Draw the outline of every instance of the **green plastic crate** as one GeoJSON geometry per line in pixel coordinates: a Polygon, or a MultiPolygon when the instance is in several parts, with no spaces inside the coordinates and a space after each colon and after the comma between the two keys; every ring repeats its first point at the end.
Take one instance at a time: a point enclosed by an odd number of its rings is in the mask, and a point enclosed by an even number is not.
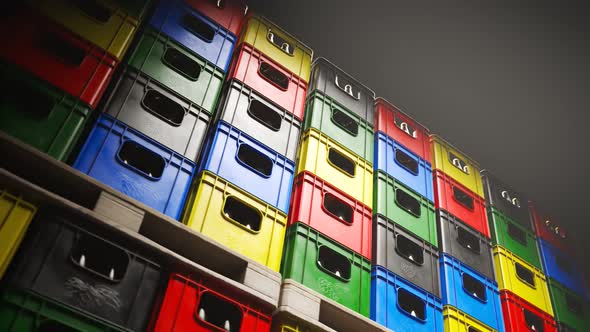
{"type": "Polygon", "coordinates": [[[553,279],[551,278],[547,278],[550,297],[552,302],[555,320],[558,322],[564,323],[570,327],[575,329],[580,332],[585,331],[590,331],[590,303],[553,279]]]}
{"type": "Polygon", "coordinates": [[[373,127],[367,122],[361,119],[355,114],[337,103],[329,97],[317,91],[307,97],[304,124],[304,131],[310,128],[315,128],[341,144],[362,158],[373,164],[374,142],[374,136],[373,127]]]}
{"type": "Polygon", "coordinates": [[[379,214],[383,216],[406,229],[427,242],[438,248],[438,235],[434,203],[403,185],[403,184],[380,170],[374,175],[373,198],[373,210],[374,214],[379,214]]]}
{"type": "Polygon", "coordinates": [[[205,109],[205,110],[213,115],[224,79],[224,73],[218,69],[212,64],[207,62],[184,48],[165,35],[149,27],[141,37],[128,62],[130,66],[142,71],[162,84],[205,109]]]}
{"type": "Polygon", "coordinates": [[[514,221],[495,208],[492,207],[488,209],[488,217],[493,245],[499,245],[507,249],[527,262],[533,265],[540,270],[543,271],[538,250],[536,237],[537,236],[519,223],[514,221]]]}
{"type": "Polygon", "coordinates": [[[119,331],[127,331],[108,323],[97,319],[82,312],[68,307],[41,296],[36,295],[31,292],[13,289],[4,289],[2,293],[0,301],[0,331],[7,332],[49,331],[72,332],[96,332],[119,331]]]}
{"type": "Polygon", "coordinates": [[[370,307],[370,272],[371,268],[370,261],[302,223],[296,223],[288,228],[286,236],[281,267],[281,272],[284,279],[292,279],[329,298],[363,315],[368,317],[370,307]]]}
{"type": "Polygon", "coordinates": [[[12,68],[6,64],[0,64],[0,85],[3,91],[0,100],[0,130],[61,161],[66,161],[82,132],[86,122],[92,111],[90,107],[58,89],[38,80],[27,74],[12,68]]]}

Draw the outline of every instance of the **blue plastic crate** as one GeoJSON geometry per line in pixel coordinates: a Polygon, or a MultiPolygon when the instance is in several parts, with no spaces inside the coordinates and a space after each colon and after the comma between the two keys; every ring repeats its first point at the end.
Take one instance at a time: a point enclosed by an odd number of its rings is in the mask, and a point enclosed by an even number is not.
{"type": "Polygon", "coordinates": [[[416,286],[384,268],[380,266],[373,266],[371,276],[371,308],[370,317],[375,321],[397,332],[443,332],[443,327],[442,304],[440,299],[416,286]]]}
{"type": "Polygon", "coordinates": [[[585,286],[583,278],[583,273],[577,263],[575,258],[560,250],[548,242],[541,238],[538,239],[540,255],[544,269],[546,275],[583,297],[588,298],[588,291],[585,286]]]}
{"type": "Polygon", "coordinates": [[[127,195],[161,212],[174,218],[179,219],[196,167],[195,163],[188,159],[142,134],[123,123],[103,113],[99,117],[73,166],[77,169],[127,195]]]}
{"type": "Polygon", "coordinates": [[[219,121],[215,127],[208,141],[198,171],[208,170],[229,181],[256,196],[262,200],[288,214],[292,184],[293,184],[295,163],[264,145],[250,136],[223,121],[219,121]]]}
{"type": "Polygon", "coordinates": [[[411,189],[431,201],[434,201],[433,186],[432,168],[431,164],[419,157],[414,153],[401,145],[385,134],[381,132],[377,132],[375,136],[375,145],[376,151],[374,157],[374,165],[375,169],[385,172],[392,177],[398,180],[411,189]]]}
{"type": "Polygon", "coordinates": [[[150,20],[150,25],[159,31],[169,36],[195,53],[209,62],[214,64],[225,72],[228,67],[236,40],[236,37],[216,23],[210,20],[196,11],[182,0],[169,0],[160,2],[150,20]]]}
{"type": "Polygon", "coordinates": [[[443,254],[440,259],[442,298],[444,305],[451,305],[455,307],[488,326],[500,332],[505,332],[498,286],[496,282],[485,277],[461,262],[461,261],[447,254],[443,254]]]}

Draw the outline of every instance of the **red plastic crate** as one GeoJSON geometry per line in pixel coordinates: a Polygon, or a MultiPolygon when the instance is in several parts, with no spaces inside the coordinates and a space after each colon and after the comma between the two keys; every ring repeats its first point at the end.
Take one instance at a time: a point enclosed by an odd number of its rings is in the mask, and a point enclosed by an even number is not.
{"type": "Polygon", "coordinates": [[[167,289],[157,315],[152,322],[153,330],[157,332],[190,331],[196,332],[205,331],[237,331],[241,332],[260,331],[270,331],[272,310],[263,313],[262,309],[256,308],[242,300],[238,293],[217,283],[204,285],[204,281],[198,282],[178,274],[171,274],[168,282],[167,289]],[[223,329],[226,319],[229,323],[229,329],[223,329]],[[203,321],[203,317],[211,322],[203,321]]]}
{"type": "Polygon", "coordinates": [[[305,171],[299,174],[294,181],[288,224],[289,226],[298,222],[304,223],[330,238],[371,260],[372,228],[372,209],[339,190],[310,172],[305,171]]]}
{"type": "Polygon", "coordinates": [[[505,329],[506,332],[538,331],[549,332],[557,332],[556,322],[552,316],[539,309],[511,292],[504,290],[500,292],[500,297],[504,321],[505,329]]]}
{"type": "Polygon", "coordinates": [[[532,201],[529,201],[529,209],[536,235],[552,244],[557,248],[565,252],[575,256],[575,239],[574,235],[570,233],[557,221],[551,216],[537,207],[532,201]]]}
{"type": "Polygon", "coordinates": [[[436,169],[433,173],[434,181],[435,207],[446,211],[454,216],[467,225],[489,238],[490,234],[489,230],[485,204],[485,199],[471,191],[447,175],[436,169]]]}
{"type": "Polygon", "coordinates": [[[306,82],[248,44],[242,43],[235,52],[235,56],[231,66],[228,78],[235,78],[264,96],[276,104],[289,112],[294,114],[299,120],[303,120],[305,101],[308,86],[306,82]],[[279,83],[275,83],[272,79],[275,79],[279,83]]]}
{"type": "Polygon", "coordinates": [[[215,21],[236,36],[238,36],[241,28],[244,22],[248,7],[242,0],[227,0],[223,1],[209,0],[185,0],[188,5],[189,5],[212,20],[215,21]]]}
{"type": "Polygon", "coordinates": [[[95,108],[110,80],[117,63],[116,59],[100,48],[89,43],[79,38],[44,18],[25,8],[17,8],[14,13],[6,14],[0,24],[0,29],[4,36],[4,45],[0,50],[0,58],[17,65],[31,72],[50,83],[95,108]]]}
{"type": "Polygon", "coordinates": [[[432,157],[431,144],[429,138],[429,130],[408,115],[403,112],[383,98],[379,97],[375,100],[375,131],[381,131],[428,162],[432,164],[432,157]]]}

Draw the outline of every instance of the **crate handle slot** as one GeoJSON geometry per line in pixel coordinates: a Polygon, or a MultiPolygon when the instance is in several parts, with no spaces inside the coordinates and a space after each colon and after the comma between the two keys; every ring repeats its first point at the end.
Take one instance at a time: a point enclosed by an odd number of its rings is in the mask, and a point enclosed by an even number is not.
{"type": "Polygon", "coordinates": [[[226,1],[224,0],[213,0],[211,1],[216,3],[216,7],[220,9],[226,8],[225,7],[225,5],[226,1]]]}
{"type": "Polygon", "coordinates": [[[486,286],[480,281],[476,279],[470,275],[466,273],[462,273],[462,278],[463,290],[468,294],[473,297],[482,302],[487,302],[486,291],[486,286]]]}
{"type": "Polygon", "coordinates": [[[334,148],[330,147],[328,150],[328,156],[327,158],[329,163],[339,170],[351,177],[355,176],[356,165],[354,161],[341,153],[334,148]]]}
{"type": "Polygon", "coordinates": [[[48,319],[45,319],[47,320],[42,321],[39,325],[35,331],[38,332],[82,332],[80,331],[81,330],[75,329],[60,322],[48,319]]]}
{"type": "Polygon", "coordinates": [[[425,301],[408,291],[402,288],[398,288],[397,300],[397,304],[403,313],[417,320],[424,322],[426,319],[426,305],[425,301]]]}
{"type": "Polygon", "coordinates": [[[319,245],[318,251],[317,264],[319,265],[320,269],[326,272],[335,277],[344,281],[349,281],[351,276],[351,268],[352,264],[348,258],[343,255],[324,245],[319,245]]]}
{"type": "Polygon", "coordinates": [[[358,135],[359,127],[359,120],[352,117],[348,115],[344,112],[334,107],[332,107],[331,119],[334,124],[342,129],[346,132],[355,137],[358,135]]]}
{"type": "Polygon", "coordinates": [[[138,143],[132,140],[125,140],[119,149],[117,156],[118,160],[127,167],[147,177],[152,180],[160,180],[166,166],[165,160],[159,155],[138,143]]]}
{"type": "Polygon", "coordinates": [[[470,174],[469,169],[469,165],[468,167],[467,163],[451,152],[449,152],[449,158],[453,166],[454,166],[464,173],[469,175],[470,174]]]}
{"type": "Polygon", "coordinates": [[[274,68],[271,64],[267,62],[261,61],[258,72],[261,77],[269,82],[278,88],[283,91],[287,91],[290,83],[290,78],[282,72],[276,68],[274,68]]]}
{"type": "Polygon", "coordinates": [[[70,253],[70,258],[73,263],[79,267],[106,280],[117,283],[121,281],[124,277],[130,262],[130,257],[128,252],[92,235],[86,234],[78,234],[70,253]]]}
{"type": "Polygon", "coordinates": [[[521,264],[517,262],[514,262],[516,275],[519,279],[533,288],[536,288],[535,283],[535,277],[534,272],[529,269],[521,264]]]}
{"type": "Polygon", "coordinates": [[[47,118],[53,110],[55,106],[56,100],[28,83],[20,80],[14,80],[5,76],[0,83],[0,88],[3,92],[0,98],[0,103],[5,104],[9,104],[19,110],[19,112],[30,115],[37,118],[47,118]]]}
{"type": "Polygon", "coordinates": [[[411,173],[417,176],[419,173],[419,161],[415,158],[398,148],[394,148],[395,150],[394,156],[394,160],[397,164],[411,173]]]}
{"type": "Polygon", "coordinates": [[[574,268],[571,262],[565,257],[556,257],[555,261],[556,261],[557,266],[562,270],[569,275],[575,275],[574,268]]]}
{"type": "Polygon", "coordinates": [[[470,210],[474,211],[474,198],[466,192],[455,186],[454,185],[452,189],[453,191],[453,197],[457,202],[470,210]]]}
{"type": "Polygon", "coordinates": [[[266,104],[261,101],[256,99],[252,99],[249,104],[247,112],[253,119],[274,131],[277,132],[281,129],[283,117],[282,116],[266,104]]]}
{"type": "Polygon", "coordinates": [[[236,158],[238,162],[244,165],[256,173],[266,178],[270,177],[272,173],[273,167],[273,161],[268,157],[253,147],[247,144],[243,143],[239,145],[236,154],[236,158]]]}
{"type": "Polygon", "coordinates": [[[195,315],[196,319],[203,322],[208,325],[220,330],[230,332],[235,332],[240,331],[243,315],[242,309],[237,305],[219,297],[210,292],[207,291],[201,294],[195,315]]]}
{"type": "Polygon", "coordinates": [[[354,89],[355,89],[353,85],[345,80],[341,79],[338,75],[335,75],[335,80],[334,82],[337,87],[348,95],[359,102],[361,94],[360,90],[355,93],[354,89]]]}
{"type": "Polygon", "coordinates": [[[399,188],[395,190],[395,200],[396,204],[404,210],[418,218],[421,214],[421,206],[420,201],[415,198],[403,190],[399,188]]]}
{"type": "Polygon", "coordinates": [[[532,331],[540,332],[544,332],[544,322],[542,318],[530,311],[524,308],[523,307],[523,311],[525,322],[528,328],[532,331]]]}
{"type": "Polygon", "coordinates": [[[351,225],[353,222],[353,214],[354,212],[353,207],[338,198],[334,195],[330,193],[325,193],[323,199],[323,207],[328,213],[344,223],[351,225]]]}
{"type": "Polygon", "coordinates": [[[187,13],[182,16],[181,20],[181,24],[190,32],[194,35],[200,38],[208,43],[212,42],[216,34],[216,29],[202,20],[188,13],[187,13]]]}
{"type": "Polygon", "coordinates": [[[413,263],[417,265],[424,265],[424,249],[419,245],[414,242],[409,238],[401,234],[395,234],[395,249],[400,255],[413,263]]]}
{"type": "Polygon", "coordinates": [[[508,221],[507,224],[507,230],[510,237],[525,246],[527,246],[528,242],[527,240],[527,236],[526,232],[515,225],[512,222],[508,221]]]}
{"type": "Polygon", "coordinates": [[[480,330],[471,326],[468,326],[467,332],[481,332],[480,330]]]}
{"type": "Polygon", "coordinates": [[[112,10],[106,6],[103,5],[100,1],[86,0],[74,0],[76,7],[86,15],[91,18],[103,24],[108,22],[111,18],[113,14],[112,10]]]}
{"type": "Polygon", "coordinates": [[[411,137],[415,139],[417,138],[417,132],[414,127],[406,122],[400,118],[396,116],[394,116],[394,122],[395,126],[399,128],[402,131],[411,137]]]}
{"type": "Polygon", "coordinates": [[[267,34],[267,38],[272,44],[280,49],[285,53],[290,56],[294,56],[294,47],[286,40],[280,36],[276,35],[269,27],[267,34]]]}
{"type": "Polygon", "coordinates": [[[142,107],[162,120],[173,126],[177,127],[182,124],[186,111],[182,106],[167,96],[156,90],[148,89],[145,93],[141,101],[142,107]]]}
{"type": "Polygon", "coordinates": [[[509,192],[505,190],[504,189],[501,193],[502,198],[503,198],[512,205],[517,208],[519,208],[521,207],[519,199],[515,197],[511,197],[511,196],[509,192]]]}
{"type": "Polygon", "coordinates": [[[569,294],[563,294],[565,295],[566,305],[569,311],[580,317],[583,317],[582,309],[582,305],[581,302],[571,295],[569,294]]]}
{"type": "Polygon", "coordinates": [[[549,229],[550,232],[555,234],[556,236],[561,238],[562,239],[566,239],[567,237],[567,235],[559,226],[555,225],[555,227],[549,219],[548,218],[545,222],[545,227],[549,229]]]}
{"type": "Polygon", "coordinates": [[[197,81],[200,75],[202,69],[200,64],[174,47],[167,46],[161,58],[162,63],[186,78],[191,81],[197,81]]]}
{"type": "Polygon", "coordinates": [[[260,231],[262,222],[262,215],[259,210],[242,201],[234,196],[228,196],[225,200],[222,212],[224,217],[252,232],[256,233],[260,231]]]}
{"type": "Polygon", "coordinates": [[[86,51],[65,40],[58,35],[50,32],[42,32],[40,36],[39,45],[40,47],[48,52],[60,61],[66,64],[79,67],[86,57],[86,51]]]}
{"type": "Polygon", "coordinates": [[[470,232],[465,228],[457,224],[455,227],[457,227],[457,242],[463,247],[480,256],[481,251],[480,242],[478,237],[470,232]]]}

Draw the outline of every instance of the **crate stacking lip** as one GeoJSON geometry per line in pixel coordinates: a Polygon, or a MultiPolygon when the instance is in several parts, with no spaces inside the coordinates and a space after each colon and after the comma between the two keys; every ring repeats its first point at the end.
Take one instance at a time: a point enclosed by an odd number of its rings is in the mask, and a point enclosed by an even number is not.
{"type": "Polygon", "coordinates": [[[526,301],[509,291],[501,291],[500,295],[504,319],[505,321],[506,332],[517,332],[529,330],[531,331],[550,332],[557,332],[556,323],[553,317],[542,311],[526,301]]]}
{"type": "Polygon", "coordinates": [[[218,23],[235,36],[238,36],[243,25],[248,11],[248,7],[244,1],[240,0],[214,1],[190,0],[185,0],[189,5],[199,12],[203,14],[213,21],[218,23]]]}
{"type": "Polygon", "coordinates": [[[487,207],[492,208],[497,210],[510,219],[524,227],[529,231],[533,231],[533,227],[531,221],[526,197],[501,181],[488,170],[485,169],[480,172],[482,177],[482,183],[484,188],[487,207]]]}

